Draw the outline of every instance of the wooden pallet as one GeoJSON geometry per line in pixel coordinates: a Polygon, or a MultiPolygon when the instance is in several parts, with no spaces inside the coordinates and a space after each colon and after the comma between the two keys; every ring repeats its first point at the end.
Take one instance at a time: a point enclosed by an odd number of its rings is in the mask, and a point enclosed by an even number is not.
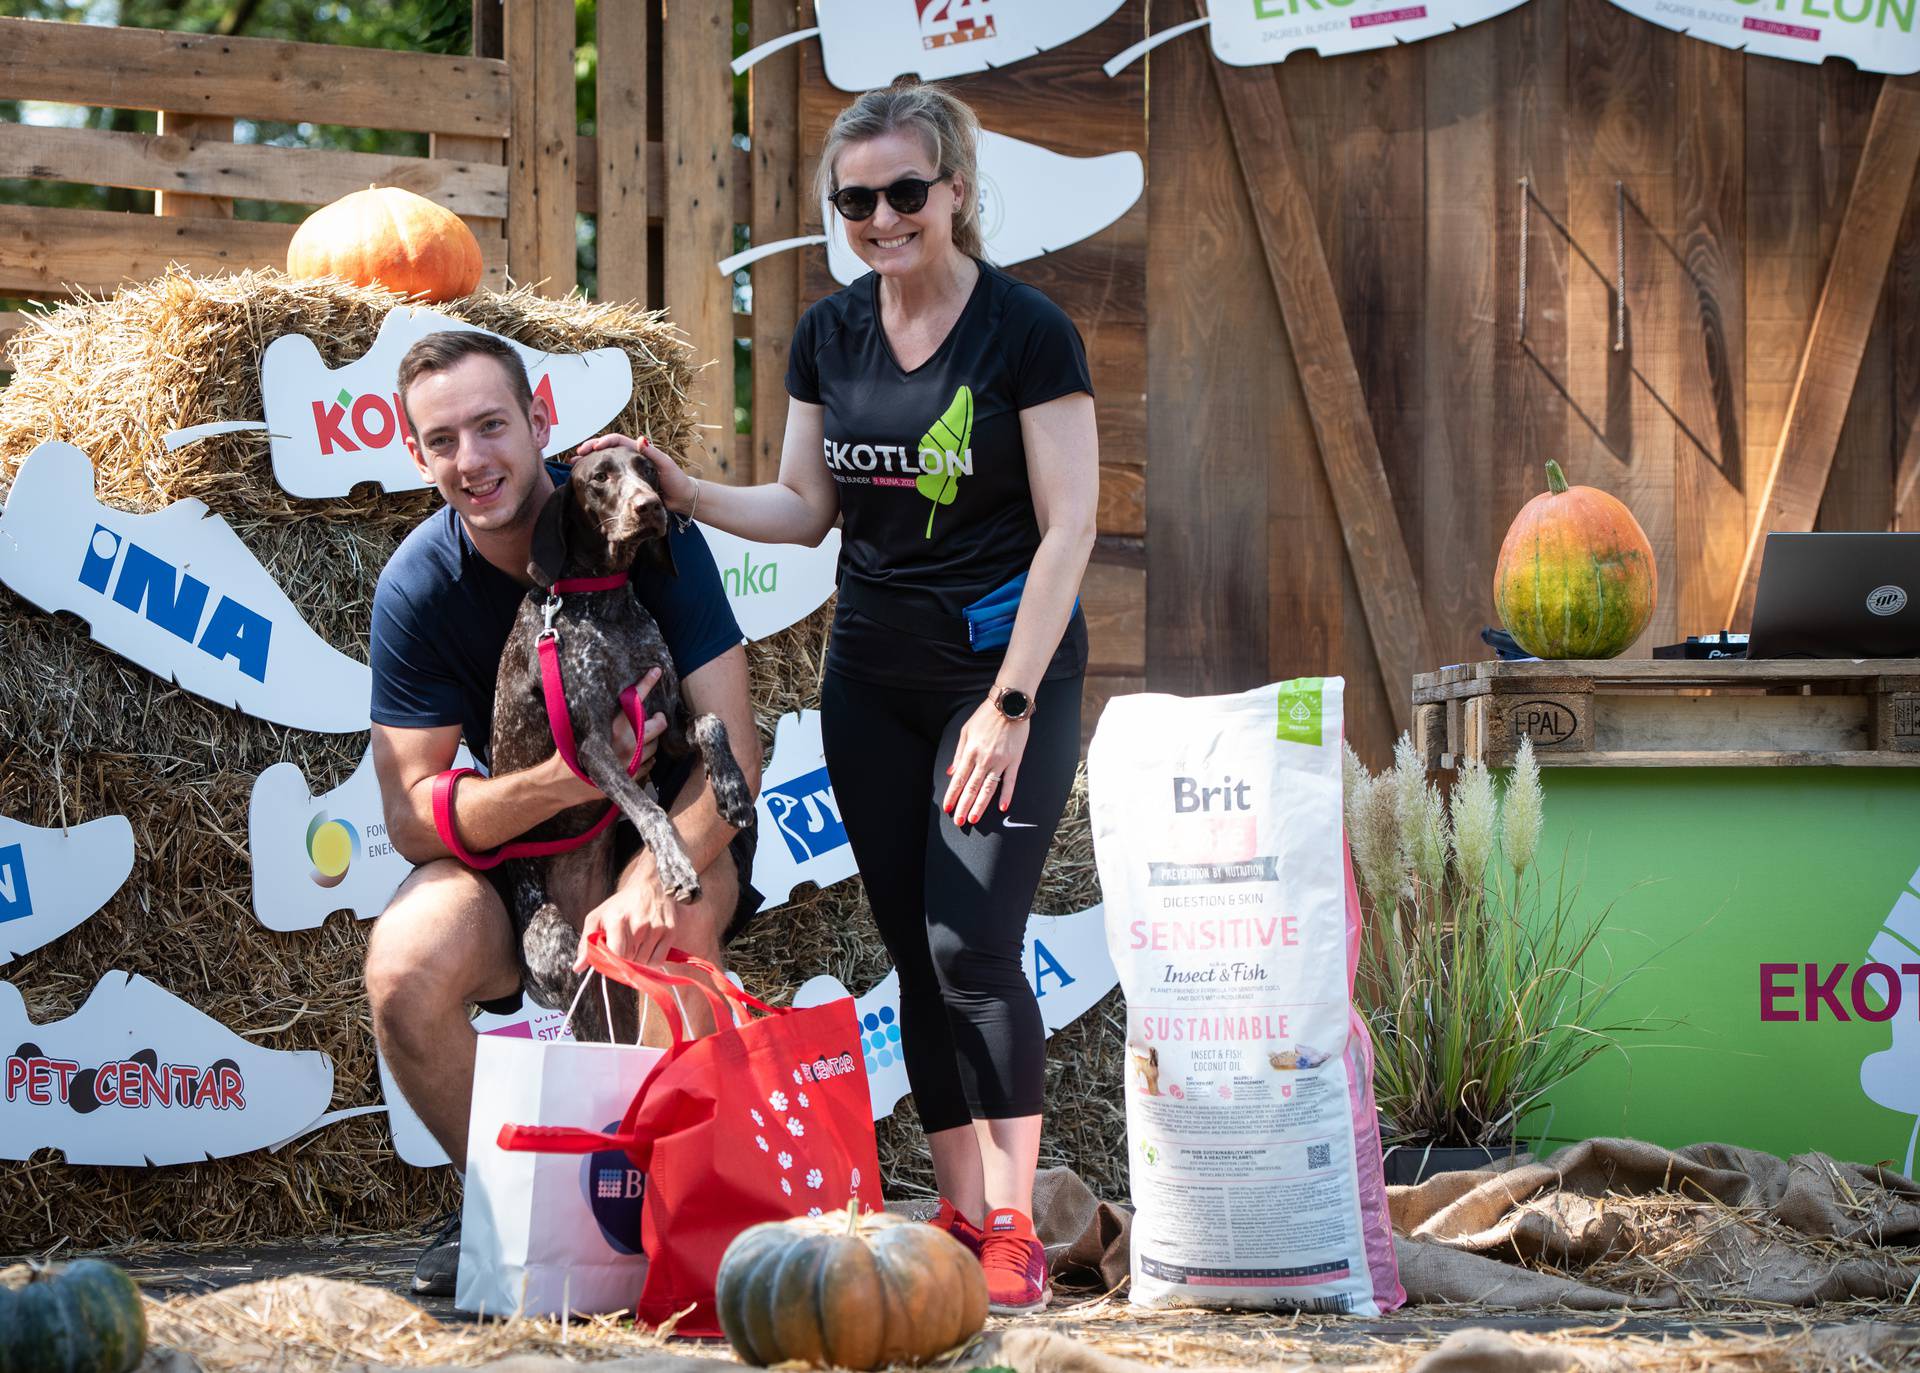
{"type": "Polygon", "coordinates": [[[1523,738],[1530,738],[1542,766],[1754,766],[1781,765],[1920,766],[1920,658],[1863,662],[1815,660],[1725,661],[1626,660],[1477,662],[1414,677],[1415,742],[1430,768],[1454,768],[1470,758],[1498,767],[1510,763],[1523,738]]]}

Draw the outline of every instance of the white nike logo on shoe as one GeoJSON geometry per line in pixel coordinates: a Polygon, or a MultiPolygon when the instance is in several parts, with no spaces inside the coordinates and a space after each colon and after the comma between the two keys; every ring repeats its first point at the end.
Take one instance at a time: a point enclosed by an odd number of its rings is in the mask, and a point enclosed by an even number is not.
{"type": "Polygon", "coordinates": [[[1003,821],[1003,828],[1036,828],[1037,824],[1019,822],[1008,819],[1003,821]]]}

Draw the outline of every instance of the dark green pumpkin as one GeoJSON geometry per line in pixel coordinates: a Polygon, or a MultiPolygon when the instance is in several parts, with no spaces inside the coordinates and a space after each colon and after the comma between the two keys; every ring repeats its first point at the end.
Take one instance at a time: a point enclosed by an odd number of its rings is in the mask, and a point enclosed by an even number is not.
{"type": "Polygon", "coordinates": [[[835,1367],[860,1370],[926,1362],[955,1348],[983,1328],[988,1307],[984,1276],[975,1257],[944,1231],[893,1214],[837,1212],[829,1216],[757,1225],[739,1235],[723,1256],[716,1282],[717,1311],[722,1328],[741,1360],[764,1367],[792,1359],[818,1368],[835,1367]]]}
{"type": "Polygon", "coordinates": [[[0,1274],[0,1373],[127,1373],[142,1362],[148,1334],[141,1297],[131,1278],[115,1264],[87,1259],[43,1268],[16,1267],[0,1274]]]}

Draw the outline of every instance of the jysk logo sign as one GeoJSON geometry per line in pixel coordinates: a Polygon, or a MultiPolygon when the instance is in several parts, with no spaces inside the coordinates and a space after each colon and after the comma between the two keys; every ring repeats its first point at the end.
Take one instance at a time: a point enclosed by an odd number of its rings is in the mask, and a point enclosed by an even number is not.
{"type": "Polygon", "coordinates": [[[25,918],[33,914],[29,885],[22,847],[18,844],[0,846],[0,923],[25,918]]]}
{"type": "Polygon", "coordinates": [[[833,795],[826,767],[821,767],[765,792],[769,809],[796,863],[803,863],[839,848],[848,842],[837,801],[833,795]]]}
{"type": "Polygon", "coordinates": [[[273,624],[264,616],[223,594],[208,613],[210,586],[103,525],[95,524],[84,554],[77,582],[151,622],[216,660],[232,659],[243,673],[264,685],[273,624]]]}
{"type": "Polygon", "coordinates": [[[923,49],[934,50],[972,41],[996,37],[997,32],[992,15],[992,0],[915,0],[920,24],[923,49]]]}

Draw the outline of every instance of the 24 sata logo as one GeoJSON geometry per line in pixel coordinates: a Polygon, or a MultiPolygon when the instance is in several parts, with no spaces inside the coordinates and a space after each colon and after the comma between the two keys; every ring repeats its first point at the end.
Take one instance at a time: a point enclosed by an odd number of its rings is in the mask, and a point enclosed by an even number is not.
{"type": "Polygon", "coordinates": [[[996,37],[997,32],[992,16],[992,0],[915,0],[921,30],[923,49],[935,50],[967,42],[996,37]]]}

